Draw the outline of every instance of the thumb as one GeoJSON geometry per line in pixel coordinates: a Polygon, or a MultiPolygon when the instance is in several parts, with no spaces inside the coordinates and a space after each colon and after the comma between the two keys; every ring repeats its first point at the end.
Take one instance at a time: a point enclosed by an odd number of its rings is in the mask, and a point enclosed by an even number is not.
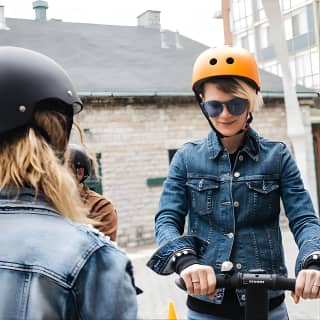
{"type": "Polygon", "coordinates": [[[291,296],[293,299],[295,304],[298,304],[300,300],[300,297],[298,296],[293,292],[291,292],[291,296]]]}

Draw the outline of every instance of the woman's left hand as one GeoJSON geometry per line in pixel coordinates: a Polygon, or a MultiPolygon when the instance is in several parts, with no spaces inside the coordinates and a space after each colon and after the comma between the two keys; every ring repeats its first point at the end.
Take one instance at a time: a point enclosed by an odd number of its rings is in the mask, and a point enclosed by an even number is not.
{"type": "Polygon", "coordinates": [[[304,299],[320,299],[320,271],[316,270],[309,269],[305,269],[300,271],[296,280],[295,292],[292,292],[292,296],[296,304],[299,303],[300,297],[304,299]]]}

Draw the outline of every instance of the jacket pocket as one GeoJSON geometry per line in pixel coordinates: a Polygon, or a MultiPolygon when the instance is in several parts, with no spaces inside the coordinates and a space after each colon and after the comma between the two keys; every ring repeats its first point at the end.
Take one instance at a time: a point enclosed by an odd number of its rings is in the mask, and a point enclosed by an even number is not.
{"type": "Polygon", "coordinates": [[[211,214],[214,208],[214,204],[216,203],[217,193],[219,189],[219,183],[218,181],[206,178],[189,178],[186,184],[189,190],[190,201],[191,209],[196,213],[200,215],[206,215],[211,214]]]}
{"type": "Polygon", "coordinates": [[[279,188],[279,185],[277,181],[269,181],[261,180],[263,181],[259,181],[247,182],[247,184],[248,188],[258,193],[263,194],[268,194],[273,191],[279,188]]]}
{"type": "Polygon", "coordinates": [[[261,180],[257,181],[250,181],[246,183],[249,190],[248,194],[249,196],[249,210],[258,215],[264,213],[268,214],[264,216],[268,216],[272,215],[277,214],[280,209],[280,199],[279,186],[279,182],[275,180],[261,180]]]}

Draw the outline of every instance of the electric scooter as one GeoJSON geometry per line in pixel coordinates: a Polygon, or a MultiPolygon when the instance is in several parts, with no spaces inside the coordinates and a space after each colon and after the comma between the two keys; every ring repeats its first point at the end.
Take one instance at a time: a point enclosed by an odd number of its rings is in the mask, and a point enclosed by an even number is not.
{"type": "MultiPolygon", "coordinates": [[[[225,261],[221,267],[222,274],[216,274],[216,288],[241,289],[246,289],[245,318],[245,320],[267,320],[268,318],[269,307],[268,296],[268,290],[287,290],[294,291],[296,279],[289,278],[274,274],[267,274],[262,270],[251,270],[247,273],[233,273],[233,264],[229,261],[225,261]]],[[[177,286],[184,290],[187,290],[185,284],[182,278],[177,278],[175,282],[177,286]]]]}

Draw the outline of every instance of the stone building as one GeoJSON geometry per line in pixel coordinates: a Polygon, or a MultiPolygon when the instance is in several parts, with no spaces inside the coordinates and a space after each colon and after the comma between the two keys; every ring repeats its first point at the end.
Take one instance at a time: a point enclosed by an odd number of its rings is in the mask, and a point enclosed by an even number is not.
{"type": "MultiPolygon", "coordinates": [[[[207,46],[168,30],[161,30],[160,11],[147,11],[138,17],[138,25],[131,27],[62,22],[58,20],[47,21],[44,14],[37,13],[35,20],[13,19],[7,18],[0,33],[0,45],[15,45],[39,51],[55,59],[66,69],[74,81],[85,105],[84,111],[78,115],[77,119],[84,130],[86,143],[92,151],[98,155],[103,192],[113,203],[117,209],[119,217],[118,243],[123,246],[135,246],[153,242],[153,221],[157,207],[163,181],[166,176],[171,157],[178,148],[186,141],[206,136],[210,130],[207,122],[202,115],[191,91],[191,73],[194,60],[207,46]]],[[[262,109],[257,111],[254,116],[253,127],[268,138],[284,141],[291,145],[286,136],[286,120],[281,79],[261,69],[262,86],[266,104],[262,109]]],[[[311,112],[315,106],[315,92],[299,86],[297,89],[307,131],[306,142],[310,148],[309,158],[310,189],[313,197],[317,202],[315,168],[311,130],[311,112]]],[[[47,10],[43,6],[39,8],[34,4],[35,10],[47,10]]],[[[75,133],[73,139],[78,139],[75,133]]]]}

